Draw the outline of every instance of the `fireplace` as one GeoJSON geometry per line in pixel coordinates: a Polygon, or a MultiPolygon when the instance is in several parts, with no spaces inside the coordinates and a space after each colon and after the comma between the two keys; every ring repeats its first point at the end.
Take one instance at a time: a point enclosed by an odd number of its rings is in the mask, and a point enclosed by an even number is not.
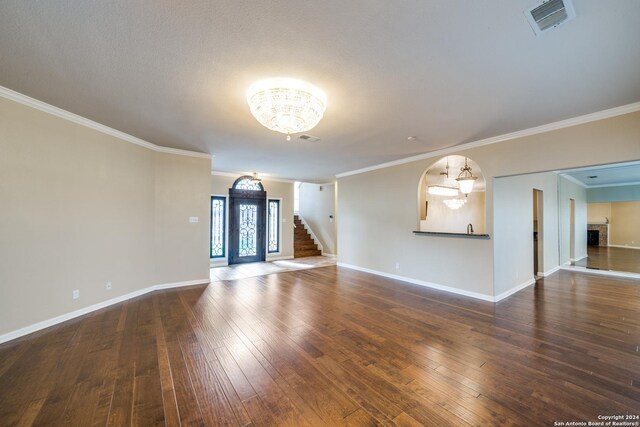
{"type": "Polygon", "coordinates": [[[591,246],[608,246],[608,224],[587,224],[587,244],[591,246]]]}

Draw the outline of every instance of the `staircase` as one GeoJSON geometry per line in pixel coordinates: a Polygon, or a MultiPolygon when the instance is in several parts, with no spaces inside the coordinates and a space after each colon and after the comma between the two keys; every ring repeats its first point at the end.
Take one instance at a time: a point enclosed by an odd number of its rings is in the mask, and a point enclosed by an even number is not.
{"type": "Polygon", "coordinates": [[[318,248],[315,242],[298,216],[294,214],[294,222],[295,226],[294,233],[294,258],[297,258],[313,256],[320,256],[321,252],[318,248]]]}

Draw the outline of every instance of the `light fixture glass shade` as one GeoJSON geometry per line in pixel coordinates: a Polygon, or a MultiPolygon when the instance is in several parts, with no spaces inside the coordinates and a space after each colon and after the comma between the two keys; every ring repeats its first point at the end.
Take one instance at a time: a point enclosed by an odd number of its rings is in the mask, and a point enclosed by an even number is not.
{"type": "Polygon", "coordinates": [[[285,78],[272,78],[259,81],[250,86],[247,92],[247,100],[251,113],[261,124],[269,129],[286,134],[303,132],[311,129],[316,126],[323,116],[327,105],[326,94],[314,85],[300,80],[285,78]]]}
{"type": "Polygon", "coordinates": [[[443,201],[450,209],[454,209],[454,210],[458,209],[466,203],[466,200],[462,199],[454,198],[456,199],[446,199],[443,201]]]}
{"type": "Polygon", "coordinates": [[[472,192],[474,183],[477,178],[478,177],[469,177],[467,178],[458,178],[457,180],[459,184],[460,191],[464,194],[468,194],[472,192]]]}
{"type": "Polygon", "coordinates": [[[468,166],[468,160],[465,156],[465,165],[462,169],[456,180],[459,184],[460,191],[464,194],[468,194],[472,192],[474,183],[477,177],[473,176],[472,170],[470,166],[468,166]]]}
{"type": "Polygon", "coordinates": [[[433,195],[446,196],[457,196],[458,194],[458,189],[451,187],[444,186],[440,185],[430,185],[432,186],[428,186],[428,193],[433,195]]]}

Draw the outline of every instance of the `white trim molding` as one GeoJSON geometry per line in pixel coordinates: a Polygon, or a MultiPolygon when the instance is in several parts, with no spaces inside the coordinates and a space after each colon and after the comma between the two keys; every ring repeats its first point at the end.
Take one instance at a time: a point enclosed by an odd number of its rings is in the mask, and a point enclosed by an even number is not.
{"type": "Polygon", "coordinates": [[[542,277],[547,277],[556,272],[560,270],[561,267],[558,265],[549,270],[542,273],[542,277]]]}
{"type": "Polygon", "coordinates": [[[161,146],[152,143],[107,126],[62,109],[30,97],[2,86],[0,86],[0,97],[8,99],[50,114],[92,129],[130,143],[158,152],[200,158],[212,159],[213,155],[207,153],[203,153],[161,146]]]}
{"type": "MultiPolygon", "coordinates": [[[[251,175],[254,173],[252,172],[234,172],[216,171],[212,170],[211,173],[212,176],[223,176],[235,178],[239,178],[240,176],[251,175]]],[[[293,183],[297,181],[291,179],[285,178],[281,178],[264,174],[257,172],[259,178],[264,181],[271,181],[278,182],[293,183]]]]}
{"type": "Polygon", "coordinates": [[[566,264],[560,267],[563,270],[581,273],[599,275],[632,279],[639,280],[640,282],[640,274],[627,272],[604,270],[591,269],[584,267],[574,266],[566,264]]]}
{"type": "Polygon", "coordinates": [[[634,250],[640,249],[640,247],[636,246],[618,245],[614,245],[610,244],[606,246],[611,247],[619,248],[630,249],[636,249],[634,250]]]}
{"type": "Polygon", "coordinates": [[[614,117],[635,112],[640,111],[640,102],[634,103],[601,111],[572,118],[543,125],[514,132],[445,148],[417,155],[359,169],[336,174],[336,178],[340,178],[372,171],[431,158],[441,156],[483,146],[511,140],[556,130],[614,117]]]}
{"type": "Polygon", "coordinates": [[[210,284],[210,279],[205,279],[171,283],[161,284],[152,286],[126,294],[101,302],[39,322],[2,335],[0,335],[0,344],[32,333],[87,314],[100,309],[149,293],[159,290],[198,285],[206,284],[210,284]]]}
{"type": "Polygon", "coordinates": [[[336,264],[340,267],[348,268],[354,270],[372,274],[388,278],[402,281],[439,290],[461,295],[478,299],[490,302],[496,302],[493,296],[461,289],[433,283],[407,277],[388,273],[380,271],[357,266],[340,262],[336,264]]]}
{"type": "Polygon", "coordinates": [[[269,262],[281,260],[287,260],[294,259],[294,256],[292,255],[277,255],[273,256],[267,256],[266,258],[266,262],[269,262]]]}
{"type": "Polygon", "coordinates": [[[517,286],[498,295],[496,295],[493,299],[494,302],[498,302],[514,294],[527,287],[532,285],[536,282],[535,278],[532,278],[517,286]]]}
{"type": "Polygon", "coordinates": [[[588,186],[586,184],[574,177],[565,173],[559,173],[559,176],[583,188],[588,188],[588,186]]]}

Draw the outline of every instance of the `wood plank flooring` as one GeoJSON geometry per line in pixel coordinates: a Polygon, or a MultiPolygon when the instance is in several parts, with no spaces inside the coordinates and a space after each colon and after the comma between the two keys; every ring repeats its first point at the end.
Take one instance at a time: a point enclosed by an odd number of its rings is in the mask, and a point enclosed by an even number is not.
{"type": "Polygon", "coordinates": [[[601,246],[587,246],[588,257],[575,262],[575,265],[593,269],[616,271],[635,273],[640,273],[640,249],[625,248],[601,246]]]}
{"type": "Polygon", "coordinates": [[[489,303],[332,266],[158,292],[122,303],[0,346],[0,425],[110,426],[149,425],[327,426],[332,425],[521,426],[553,426],[555,421],[598,421],[598,415],[640,415],[640,282],[561,271],[496,304],[489,303]]]}

